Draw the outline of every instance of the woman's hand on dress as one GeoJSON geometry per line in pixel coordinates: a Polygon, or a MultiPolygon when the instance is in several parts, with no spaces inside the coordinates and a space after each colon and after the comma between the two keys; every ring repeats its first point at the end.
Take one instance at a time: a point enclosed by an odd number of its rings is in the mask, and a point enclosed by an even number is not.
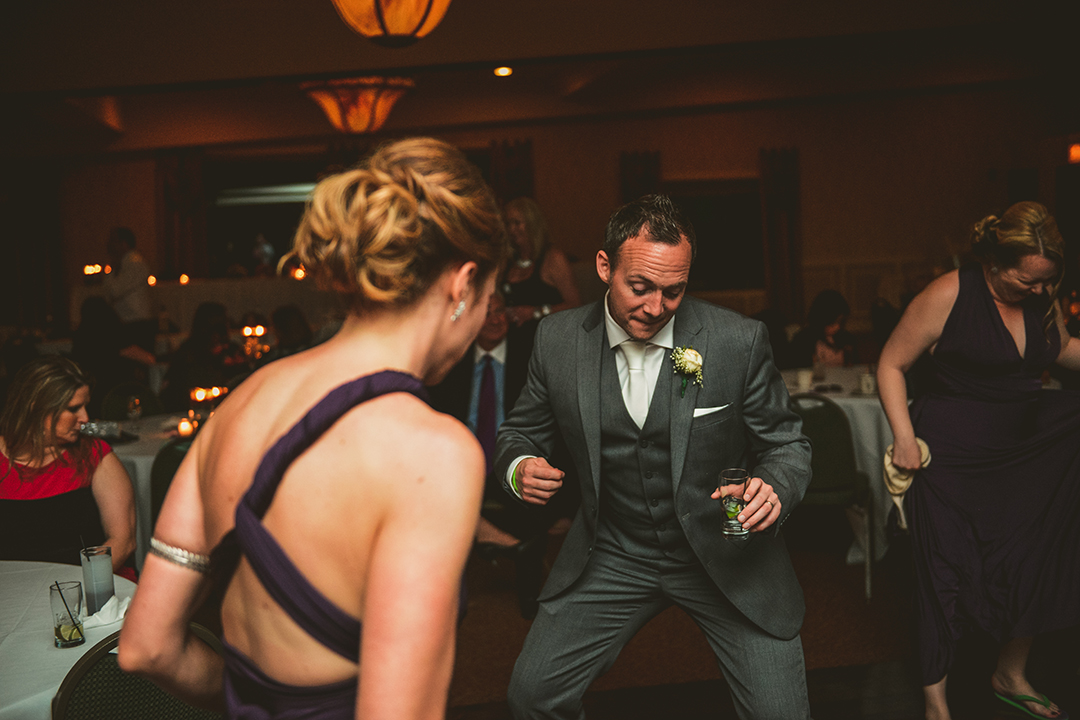
{"type": "Polygon", "coordinates": [[[892,461],[894,466],[900,469],[912,471],[917,470],[922,467],[922,454],[920,449],[914,438],[903,440],[897,440],[894,444],[892,455],[892,461]]]}

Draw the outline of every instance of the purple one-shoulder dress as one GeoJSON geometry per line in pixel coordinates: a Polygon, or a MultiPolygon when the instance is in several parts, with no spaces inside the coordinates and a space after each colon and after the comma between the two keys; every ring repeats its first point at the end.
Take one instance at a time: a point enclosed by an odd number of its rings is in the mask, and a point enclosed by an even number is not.
{"type": "Polygon", "coordinates": [[[911,405],[915,434],[929,444],[932,462],[917,474],[908,495],[917,586],[917,617],[924,685],[934,684],[948,673],[957,641],[966,628],[980,628],[1000,641],[1068,627],[1080,623],[1080,393],[1042,389],[1041,375],[1061,351],[1056,327],[1044,332],[1043,321],[1048,305],[1044,296],[1031,297],[1024,307],[1026,346],[1022,357],[995,304],[978,263],[960,268],[958,296],[933,355],[934,378],[931,391],[911,405]]]}
{"type": "MultiPolygon", "coordinates": [[[[365,401],[389,393],[408,392],[427,402],[427,392],[417,378],[395,371],[383,371],[343,384],[329,393],[271,447],[261,461],[252,484],[239,503],[235,515],[235,526],[214,551],[215,583],[223,589],[231,579],[241,555],[246,558],[266,591],[300,627],[329,649],[355,664],[359,662],[361,623],[328,600],[299,571],[261,522],[287,468],[346,412],[365,401]]],[[[246,720],[327,720],[354,718],[357,695],[357,679],[316,686],[295,686],[283,684],[267,676],[244,654],[225,642],[225,698],[228,717],[246,720]]]]}

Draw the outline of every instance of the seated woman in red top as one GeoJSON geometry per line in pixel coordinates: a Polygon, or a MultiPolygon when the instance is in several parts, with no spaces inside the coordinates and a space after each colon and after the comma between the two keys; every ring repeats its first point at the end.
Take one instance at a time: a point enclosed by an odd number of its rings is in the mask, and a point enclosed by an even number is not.
{"type": "Polygon", "coordinates": [[[110,545],[115,573],[128,560],[135,547],[134,490],[125,469],[105,442],[80,435],[81,425],[87,421],[86,405],[90,398],[89,379],[75,363],[58,355],[38,358],[21,369],[13,381],[0,421],[0,560],[28,560],[79,564],[79,549],[85,546],[110,545]]]}

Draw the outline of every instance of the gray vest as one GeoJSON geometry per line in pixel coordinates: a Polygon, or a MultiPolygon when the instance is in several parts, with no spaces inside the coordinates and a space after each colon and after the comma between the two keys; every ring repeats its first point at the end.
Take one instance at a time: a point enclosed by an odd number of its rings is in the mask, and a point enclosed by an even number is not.
{"type": "Polygon", "coordinates": [[[597,540],[599,546],[614,552],[654,560],[669,559],[681,562],[695,562],[695,556],[676,517],[672,487],[670,445],[670,377],[673,371],[671,358],[665,356],[644,426],[639,429],[627,411],[619,383],[615,355],[618,348],[605,348],[601,368],[601,421],[600,518],[597,540]]]}

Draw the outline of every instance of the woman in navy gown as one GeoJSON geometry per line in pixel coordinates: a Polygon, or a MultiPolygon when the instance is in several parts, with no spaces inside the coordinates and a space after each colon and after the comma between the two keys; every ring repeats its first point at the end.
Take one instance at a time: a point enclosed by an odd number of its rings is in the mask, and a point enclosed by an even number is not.
{"type": "Polygon", "coordinates": [[[463,569],[475,534],[485,471],[484,452],[467,426],[428,407],[423,384],[439,381],[467,351],[485,319],[488,300],[508,251],[498,206],[479,174],[456,149],[433,139],[409,139],[387,145],[355,169],[325,179],[316,187],[296,236],[294,253],[312,274],[348,302],[350,311],[340,331],[330,341],[262,367],[233,391],[199,433],[170,487],[120,641],[119,664],[202,706],[225,707],[231,718],[443,718],[451,673],[463,569]],[[224,589],[222,610],[224,661],[190,635],[188,621],[212,587],[224,589]]]}
{"type": "Polygon", "coordinates": [[[1053,218],[1038,203],[1024,202],[1010,207],[999,219],[991,215],[974,226],[973,249],[978,261],[936,279],[911,303],[882,352],[877,373],[881,399],[895,438],[894,465],[913,470],[922,463],[916,436],[928,444],[932,460],[917,474],[907,495],[917,582],[917,617],[927,719],[949,718],[944,687],[956,644],[965,628],[980,628],[1002,643],[991,687],[1000,700],[1035,717],[1063,718],[1067,715],[1030,685],[1024,672],[1033,635],[1069,627],[1080,621],[1080,393],[1042,390],[1041,377],[1051,363],[1080,368],[1080,341],[1067,335],[1055,297],[1062,278],[1064,243],[1053,218]],[[904,373],[927,350],[932,356],[933,382],[929,391],[908,408],[904,373]]]}

